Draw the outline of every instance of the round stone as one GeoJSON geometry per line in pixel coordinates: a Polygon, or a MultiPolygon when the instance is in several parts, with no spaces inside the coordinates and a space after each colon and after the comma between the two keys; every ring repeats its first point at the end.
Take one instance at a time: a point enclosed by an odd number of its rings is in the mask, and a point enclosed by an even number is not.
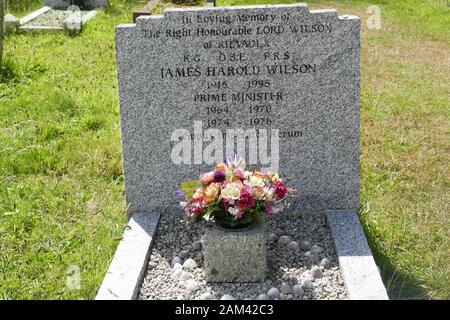
{"type": "Polygon", "coordinates": [[[188,258],[189,254],[190,253],[186,250],[182,250],[181,252],[180,250],[179,256],[181,259],[185,259],[188,258]]]}
{"type": "Polygon", "coordinates": [[[175,263],[173,266],[173,270],[175,271],[176,270],[180,270],[184,267],[179,263],[175,263]]]}
{"type": "Polygon", "coordinates": [[[312,284],[311,280],[307,279],[303,281],[302,286],[305,289],[311,289],[313,288],[313,284],[312,284]]]}
{"type": "Polygon", "coordinates": [[[302,297],[304,292],[303,287],[300,285],[297,284],[292,287],[292,292],[295,298],[296,297],[302,297]]]}
{"type": "Polygon", "coordinates": [[[191,278],[191,274],[181,269],[178,269],[174,271],[171,276],[174,280],[179,281],[185,281],[190,279],[191,278]]]}
{"type": "Polygon", "coordinates": [[[201,300],[212,300],[213,298],[212,294],[208,292],[204,292],[206,293],[201,294],[199,298],[201,300]]]}
{"type": "Polygon", "coordinates": [[[270,297],[266,294],[261,294],[257,296],[256,300],[270,300],[270,297]]]}
{"type": "Polygon", "coordinates": [[[195,241],[194,243],[193,241],[192,247],[193,245],[193,249],[198,251],[201,250],[202,246],[200,241],[195,241]]]}
{"type": "Polygon", "coordinates": [[[323,258],[320,262],[320,266],[327,267],[329,266],[331,262],[330,261],[328,258],[323,258]]]}
{"type": "Polygon", "coordinates": [[[196,281],[192,279],[190,279],[186,281],[186,287],[187,291],[192,292],[194,292],[200,289],[200,284],[196,281]]]}
{"type": "Polygon", "coordinates": [[[195,260],[202,262],[201,261],[203,260],[203,256],[202,252],[197,252],[195,256],[195,260]]]}
{"type": "Polygon", "coordinates": [[[316,255],[311,255],[310,257],[309,255],[309,261],[312,263],[310,264],[318,265],[320,262],[320,256],[316,255]]]}
{"type": "Polygon", "coordinates": [[[315,266],[313,266],[310,271],[311,274],[314,279],[322,278],[323,276],[323,274],[320,268],[321,267],[315,266]]]}
{"type": "Polygon", "coordinates": [[[271,299],[275,299],[279,298],[280,294],[280,292],[277,288],[273,287],[272,288],[268,290],[267,294],[271,299]]]}
{"type": "Polygon", "coordinates": [[[177,256],[175,256],[171,261],[171,266],[173,267],[176,263],[181,264],[183,263],[181,258],[177,256]]]}
{"type": "Polygon", "coordinates": [[[311,252],[310,251],[306,251],[303,255],[307,258],[311,257],[311,252]]]}
{"type": "Polygon", "coordinates": [[[287,244],[287,248],[291,250],[295,251],[299,250],[299,244],[295,241],[291,241],[291,242],[287,244]]]}
{"type": "Polygon", "coordinates": [[[313,245],[315,246],[312,246],[310,252],[311,250],[311,253],[315,254],[319,254],[323,252],[323,248],[317,245],[313,245]]]}
{"type": "Polygon", "coordinates": [[[195,260],[188,258],[190,259],[188,259],[183,263],[183,267],[188,270],[192,270],[196,268],[197,266],[197,262],[196,264],[195,260]]]}
{"type": "Polygon", "coordinates": [[[312,245],[310,241],[306,240],[302,240],[300,244],[300,248],[305,251],[306,251],[310,250],[312,245]]]}
{"type": "Polygon", "coordinates": [[[277,241],[279,237],[278,236],[278,235],[274,233],[270,233],[268,237],[268,240],[272,242],[275,241],[277,241]]]}
{"type": "Polygon", "coordinates": [[[291,288],[289,284],[285,283],[283,283],[280,288],[280,292],[284,294],[287,294],[291,292],[291,288]]]}
{"type": "Polygon", "coordinates": [[[235,299],[232,295],[227,294],[223,295],[220,299],[221,300],[235,300],[235,299]]]}
{"type": "Polygon", "coordinates": [[[278,241],[278,243],[282,245],[286,245],[291,242],[291,240],[289,236],[281,236],[278,241]]]}

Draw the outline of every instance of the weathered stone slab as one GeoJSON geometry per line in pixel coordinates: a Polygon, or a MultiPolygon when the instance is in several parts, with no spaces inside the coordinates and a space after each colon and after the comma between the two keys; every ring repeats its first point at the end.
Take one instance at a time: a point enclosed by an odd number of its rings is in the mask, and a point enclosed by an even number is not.
{"type": "Polygon", "coordinates": [[[4,25],[4,29],[5,33],[12,33],[16,31],[20,24],[19,19],[14,16],[13,15],[8,13],[4,17],[4,22],[3,20],[4,25]]]}
{"type": "Polygon", "coordinates": [[[96,300],[131,300],[135,298],[147,264],[155,232],[158,224],[160,215],[156,213],[151,214],[147,213],[136,213],[130,219],[122,239],[119,244],[105,276],[96,296],[96,300]]]}
{"type": "Polygon", "coordinates": [[[215,227],[207,228],[205,232],[203,244],[203,249],[206,277],[207,281],[214,282],[255,282],[264,281],[267,269],[267,260],[265,222],[261,220],[251,228],[243,230],[235,231],[226,230],[215,227]]]}
{"type": "Polygon", "coordinates": [[[19,20],[20,25],[23,25],[27,23],[41,15],[47,12],[52,9],[51,7],[47,6],[43,6],[43,7],[31,13],[24,17],[19,20]]]}
{"type": "Polygon", "coordinates": [[[388,296],[375,262],[356,213],[349,211],[331,211],[327,213],[327,219],[334,239],[340,267],[347,291],[349,300],[387,300],[388,296]]]}
{"type": "Polygon", "coordinates": [[[176,192],[180,182],[194,178],[211,167],[214,161],[235,153],[245,156],[249,167],[277,171],[291,178],[288,184],[301,190],[301,195],[292,207],[314,209],[357,209],[359,197],[359,43],[360,20],[353,16],[338,17],[335,10],[309,11],[305,4],[293,5],[173,9],[165,11],[164,16],[140,16],[135,24],[117,26],[116,41],[124,169],[127,200],[130,212],[152,212],[154,208],[168,205],[177,206],[176,192]],[[250,151],[246,141],[257,148],[250,151]],[[244,144],[237,141],[236,137],[244,139],[244,144]]]}

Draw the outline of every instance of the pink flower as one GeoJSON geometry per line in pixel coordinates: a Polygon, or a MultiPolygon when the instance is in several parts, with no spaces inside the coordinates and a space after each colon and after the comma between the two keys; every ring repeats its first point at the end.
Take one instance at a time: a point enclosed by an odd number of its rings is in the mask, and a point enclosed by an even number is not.
{"type": "Polygon", "coordinates": [[[271,202],[266,202],[264,203],[265,211],[270,217],[273,213],[273,209],[271,204],[269,203],[271,202]]]}
{"type": "Polygon", "coordinates": [[[254,203],[254,199],[252,195],[246,190],[247,191],[242,192],[237,202],[238,207],[245,210],[250,208],[253,207],[254,203]]]}
{"type": "Polygon", "coordinates": [[[243,170],[240,168],[236,169],[233,173],[234,177],[235,177],[242,180],[245,178],[244,170],[243,170]]]}
{"type": "Polygon", "coordinates": [[[234,220],[237,220],[241,218],[244,213],[244,210],[242,210],[238,208],[230,207],[229,209],[228,207],[228,211],[232,216],[233,214],[234,220]]]}
{"type": "Polygon", "coordinates": [[[286,186],[285,186],[283,182],[279,181],[278,182],[274,184],[275,192],[276,195],[278,199],[281,199],[285,197],[288,190],[286,186]]]}
{"type": "Polygon", "coordinates": [[[212,171],[204,174],[200,177],[200,181],[203,185],[207,185],[214,181],[214,172],[212,171]]]}

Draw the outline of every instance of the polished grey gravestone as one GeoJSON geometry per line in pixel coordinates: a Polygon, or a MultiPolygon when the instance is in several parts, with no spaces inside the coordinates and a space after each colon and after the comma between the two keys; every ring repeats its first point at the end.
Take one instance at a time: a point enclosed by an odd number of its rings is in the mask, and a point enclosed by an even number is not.
{"type": "Polygon", "coordinates": [[[198,177],[199,173],[210,169],[215,160],[237,153],[246,158],[249,168],[277,170],[289,179],[289,186],[300,189],[302,195],[292,204],[296,208],[346,210],[358,209],[359,187],[359,143],[360,69],[359,64],[360,20],[353,16],[338,16],[335,10],[311,10],[304,4],[270,6],[170,9],[160,16],[143,16],[138,18],[136,24],[121,25],[116,28],[116,39],[122,142],[127,205],[129,212],[150,212],[162,207],[178,205],[178,199],[174,196],[181,182],[198,177]],[[257,150],[250,151],[248,144],[234,144],[234,137],[245,137],[257,150]]]}

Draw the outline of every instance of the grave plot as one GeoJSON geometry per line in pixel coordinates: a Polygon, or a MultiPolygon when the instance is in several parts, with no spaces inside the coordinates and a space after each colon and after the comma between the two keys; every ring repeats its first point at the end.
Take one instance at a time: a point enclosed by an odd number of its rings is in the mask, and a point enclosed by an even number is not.
{"type": "Polygon", "coordinates": [[[328,227],[325,214],[318,212],[290,213],[284,212],[267,221],[267,275],[264,281],[248,283],[210,283],[206,281],[202,248],[205,225],[196,225],[175,214],[166,214],[162,215],[144,279],[139,291],[138,298],[143,300],[152,299],[230,299],[283,299],[287,300],[346,299],[346,292],[340,270],[332,236],[328,227]]]}
{"type": "MultiPolygon", "coordinates": [[[[116,30],[118,77],[126,200],[130,222],[97,295],[97,299],[188,299],[361,299],[387,299],[387,295],[357,216],[359,204],[360,96],[360,19],[354,16],[338,16],[335,10],[309,10],[306,4],[291,5],[174,9],[165,10],[164,15],[137,17],[136,24],[120,25],[116,30]],[[201,226],[187,224],[182,220],[177,193],[182,183],[210,170],[211,165],[236,154],[246,161],[249,174],[229,169],[231,190],[234,182],[250,183],[253,197],[260,176],[269,176],[269,172],[279,172],[289,187],[299,190],[299,198],[292,199],[289,210],[259,229],[257,234],[241,233],[242,245],[258,272],[259,282],[248,284],[244,277],[230,277],[225,266],[249,266],[232,231],[218,236],[201,226]],[[225,283],[214,282],[214,274],[227,275],[225,283]],[[255,173],[254,185],[245,180],[255,173]],[[218,264],[213,253],[225,263],[218,264]],[[207,245],[200,240],[204,232],[207,245]],[[252,251],[252,245],[259,258],[252,251]]],[[[222,196],[234,197],[224,190],[223,180],[217,181],[222,196]]],[[[278,183],[270,177],[272,183],[262,184],[269,189],[278,183]]],[[[239,209],[221,211],[225,217],[239,209]]],[[[215,179],[225,172],[209,172],[215,179]]],[[[213,180],[201,184],[210,187],[213,180]]],[[[201,191],[205,200],[211,196],[201,191]]]]}
{"type": "Polygon", "coordinates": [[[59,32],[66,32],[70,34],[78,34],[84,25],[97,14],[97,10],[94,10],[95,6],[88,6],[82,7],[86,10],[80,10],[80,7],[74,5],[70,5],[70,2],[64,1],[57,2],[53,1],[49,1],[47,5],[31,13],[24,17],[19,19],[9,14],[6,16],[6,24],[5,26],[9,32],[42,32],[46,31],[59,32]]]}

